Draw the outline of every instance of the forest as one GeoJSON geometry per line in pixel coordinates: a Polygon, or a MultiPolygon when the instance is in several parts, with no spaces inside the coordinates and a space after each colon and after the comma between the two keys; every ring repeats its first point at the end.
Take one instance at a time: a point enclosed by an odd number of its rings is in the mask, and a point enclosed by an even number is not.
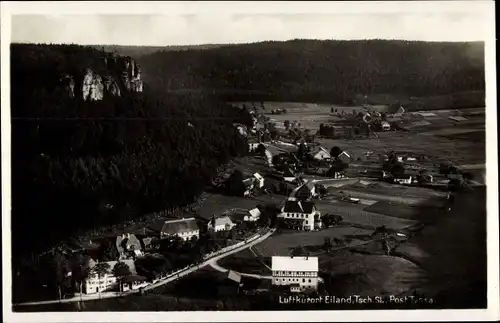
{"type": "Polygon", "coordinates": [[[234,122],[250,125],[252,120],[247,111],[234,108],[207,93],[165,93],[151,85],[142,93],[133,92],[123,93],[121,97],[105,96],[102,101],[86,102],[78,98],[70,98],[60,85],[61,73],[81,74],[88,66],[102,72],[102,52],[94,48],[72,45],[31,45],[13,44],[11,50],[12,180],[12,232],[14,257],[25,251],[33,251],[50,246],[78,230],[118,223],[147,213],[190,203],[200,194],[214,175],[217,167],[247,150],[245,139],[236,133],[234,122]]]}
{"type": "Polygon", "coordinates": [[[343,41],[293,40],[285,42],[266,42],[209,48],[201,50],[191,49],[180,51],[159,51],[137,58],[145,70],[144,79],[171,91],[203,91],[209,89],[216,91],[230,100],[260,100],[337,103],[353,102],[358,95],[388,95],[406,98],[435,96],[479,91],[483,95],[475,96],[470,105],[484,104],[485,73],[484,68],[484,42],[461,43],[392,41],[384,40],[343,41]]]}

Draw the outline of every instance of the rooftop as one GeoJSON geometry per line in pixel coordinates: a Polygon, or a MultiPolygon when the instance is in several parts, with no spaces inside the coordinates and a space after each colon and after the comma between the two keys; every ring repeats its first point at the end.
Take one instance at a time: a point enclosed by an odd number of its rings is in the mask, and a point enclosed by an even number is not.
{"type": "Polygon", "coordinates": [[[296,271],[317,272],[318,270],[318,257],[298,257],[276,256],[272,256],[272,271],[296,271]]]}
{"type": "MultiPolygon", "coordinates": [[[[233,223],[230,217],[226,215],[225,216],[217,217],[215,220],[215,225],[218,226],[232,225],[233,223]]],[[[210,225],[212,224],[210,220],[210,225]]]]}
{"type": "Polygon", "coordinates": [[[291,200],[287,200],[285,203],[284,208],[284,212],[291,213],[302,213],[309,214],[313,212],[314,206],[315,206],[313,202],[305,201],[291,200]]]}
{"type": "Polygon", "coordinates": [[[187,218],[185,219],[181,219],[166,221],[165,222],[162,228],[161,232],[167,234],[175,234],[194,231],[199,229],[195,218],[187,218]]]}

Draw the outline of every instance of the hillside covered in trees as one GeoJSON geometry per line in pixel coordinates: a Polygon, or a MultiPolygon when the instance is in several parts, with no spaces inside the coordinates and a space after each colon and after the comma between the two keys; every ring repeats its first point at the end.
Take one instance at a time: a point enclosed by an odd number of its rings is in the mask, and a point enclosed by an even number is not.
{"type": "Polygon", "coordinates": [[[385,40],[343,41],[294,40],[285,42],[267,42],[210,48],[202,50],[192,49],[180,51],[160,51],[138,58],[147,73],[143,75],[146,81],[153,82],[170,91],[189,90],[216,90],[233,100],[265,100],[336,103],[352,102],[358,95],[390,95],[400,97],[423,97],[465,92],[479,92],[479,103],[472,101],[471,105],[484,104],[484,42],[462,43],[389,41],[385,40]]]}
{"type": "MultiPolygon", "coordinates": [[[[106,54],[94,48],[72,45],[35,45],[13,44],[11,50],[12,180],[12,221],[13,255],[41,248],[68,236],[77,229],[90,228],[122,221],[150,212],[189,203],[201,192],[214,174],[218,165],[247,150],[244,138],[238,135],[233,123],[251,124],[252,120],[247,111],[235,109],[206,94],[168,94],[147,85],[143,92],[129,90],[119,81],[121,69],[110,68],[103,58],[106,54]],[[83,77],[90,67],[96,81],[100,75],[113,75],[122,91],[120,95],[110,95],[100,82],[90,84],[90,93],[100,87],[104,94],[96,100],[84,100],[80,92],[86,81],[83,77]],[[61,75],[71,75],[77,80],[73,83],[76,96],[70,96],[61,75]]],[[[118,57],[118,61],[128,62],[124,57],[118,57]]]]}

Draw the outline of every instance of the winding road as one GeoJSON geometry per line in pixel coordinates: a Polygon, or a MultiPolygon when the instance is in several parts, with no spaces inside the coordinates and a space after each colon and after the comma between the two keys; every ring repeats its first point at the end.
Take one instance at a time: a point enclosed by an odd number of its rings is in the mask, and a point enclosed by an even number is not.
{"type": "MultiPolygon", "coordinates": [[[[259,243],[271,236],[275,231],[274,227],[263,235],[256,239],[239,247],[210,258],[200,264],[192,266],[173,274],[162,280],[144,287],[143,290],[146,291],[151,290],[160,286],[176,280],[196,271],[208,265],[217,266],[217,261],[232,254],[236,253],[259,243]]],[[[38,301],[13,304],[15,306],[24,306],[39,305],[63,303],[68,303],[82,301],[98,300],[99,299],[123,297],[129,295],[135,294],[140,292],[140,290],[132,290],[124,293],[112,292],[103,292],[99,294],[81,295],[70,298],[59,300],[38,301]]],[[[264,278],[256,275],[255,278],[264,278]]],[[[248,273],[247,276],[251,276],[248,273]]]]}

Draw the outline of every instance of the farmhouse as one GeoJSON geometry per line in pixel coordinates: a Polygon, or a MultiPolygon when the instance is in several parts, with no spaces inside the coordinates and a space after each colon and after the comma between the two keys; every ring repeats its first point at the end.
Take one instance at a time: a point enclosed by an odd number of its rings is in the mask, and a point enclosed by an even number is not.
{"type": "Polygon", "coordinates": [[[412,183],[412,176],[408,175],[409,176],[404,176],[396,178],[394,178],[394,182],[398,184],[407,185],[413,184],[412,183]]]}
{"type": "Polygon", "coordinates": [[[255,173],[253,176],[255,179],[255,186],[259,189],[264,187],[264,179],[259,173],[255,173]]]}
{"type": "Polygon", "coordinates": [[[260,218],[261,212],[259,209],[260,208],[255,208],[249,211],[249,215],[247,215],[244,217],[244,221],[250,222],[254,222],[258,220],[260,218]]]}
{"type": "MultiPolygon", "coordinates": [[[[106,262],[108,266],[108,270],[104,273],[99,274],[96,269],[97,262],[91,259],[89,263],[89,267],[90,275],[85,279],[84,286],[84,294],[91,294],[101,292],[112,289],[118,287],[118,283],[117,279],[113,274],[113,269],[118,261],[112,261],[106,262]]],[[[121,260],[121,262],[125,263],[129,268],[132,275],[137,275],[134,261],[130,259],[121,260]]]]}
{"type": "Polygon", "coordinates": [[[314,231],[316,226],[315,223],[320,216],[320,212],[316,208],[313,202],[307,201],[301,201],[292,197],[285,201],[280,213],[278,214],[278,218],[281,218],[301,222],[301,227],[303,230],[307,230],[314,231]]]}
{"type": "Polygon", "coordinates": [[[119,255],[119,259],[126,259],[132,256],[142,256],[141,244],[140,240],[133,234],[128,233],[118,236],[116,239],[116,245],[119,255]]]}
{"type": "Polygon", "coordinates": [[[199,238],[199,229],[195,218],[182,218],[184,219],[169,220],[165,222],[161,230],[161,238],[165,238],[170,237],[177,236],[184,240],[188,240],[194,237],[199,238]]]}
{"type": "Polygon", "coordinates": [[[345,163],[349,163],[351,159],[351,157],[349,153],[345,151],[342,151],[337,158],[341,160],[341,161],[345,163]]]}
{"type": "Polygon", "coordinates": [[[215,232],[224,231],[228,231],[232,229],[232,228],[237,225],[231,220],[229,216],[225,215],[226,216],[223,216],[211,219],[208,224],[208,230],[215,231],[215,232]]]}
{"type": "Polygon", "coordinates": [[[318,282],[318,257],[294,257],[272,256],[272,285],[277,286],[290,286],[290,291],[295,292],[299,292],[317,290],[318,282]]]}
{"type": "Polygon", "coordinates": [[[331,155],[330,154],[327,150],[320,146],[316,146],[310,153],[310,155],[316,160],[321,160],[319,161],[325,160],[329,160],[331,159],[331,155]]]}

